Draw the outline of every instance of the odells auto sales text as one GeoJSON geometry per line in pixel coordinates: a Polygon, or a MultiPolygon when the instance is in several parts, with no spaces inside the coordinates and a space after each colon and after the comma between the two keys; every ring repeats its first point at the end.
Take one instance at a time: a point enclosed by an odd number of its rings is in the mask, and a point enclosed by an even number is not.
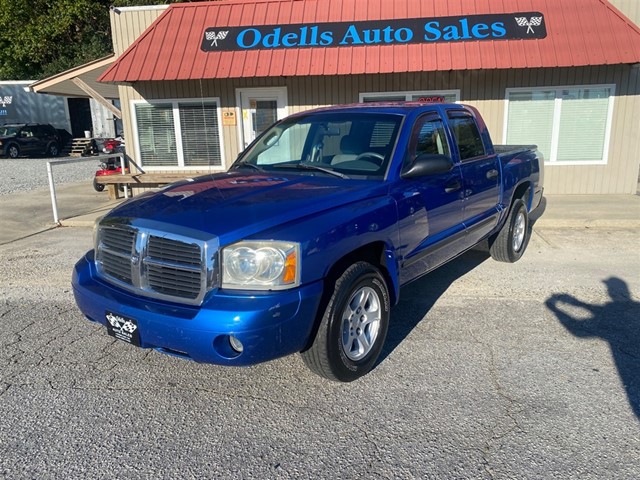
{"type": "Polygon", "coordinates": [[[343,34],[337,37],[334,31],[322,30],[317,26],[303,26],[296,31],[283,33],[282,27],[275,27],[269,33],[265,33],[255,28],[247,28],[239,32],[237,36],[237,44],[241,49],[264,48],[275,48],[327,46],[355,46],[385,44],[408,43],[416,40],[425,42],[497,39],[505,37],[507,32],[504,22],[482,23],[474,23],[464,18],[453,24],[443,26],[436,20],[425,23],[421,32],[415,32],[413,28],[406,27],[394,28],[390,26],[379,28],[358,29],[355,25],[348,26],[343,34]],[[418,35],[422,36],[421,40],[415,39],[418,35]]]}

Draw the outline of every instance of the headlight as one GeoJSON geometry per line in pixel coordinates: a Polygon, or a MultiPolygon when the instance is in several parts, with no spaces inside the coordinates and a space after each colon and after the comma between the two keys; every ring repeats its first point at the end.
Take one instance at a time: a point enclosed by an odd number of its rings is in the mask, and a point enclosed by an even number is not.
{"type": "Polygon", "coordinates": [[[222,278],[222,288],[258,290],[280,290],[298,286],[300,281],[300,248],[298,243],[274,241],[243,241],[224,248],[222,252],[223,273],[222,278]]]}

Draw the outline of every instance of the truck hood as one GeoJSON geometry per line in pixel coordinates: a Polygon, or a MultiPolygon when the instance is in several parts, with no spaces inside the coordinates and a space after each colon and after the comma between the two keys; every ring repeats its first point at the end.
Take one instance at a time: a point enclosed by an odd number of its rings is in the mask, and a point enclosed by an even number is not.
{"type": "Polygon", "coordinates": [[[372,197],[383,195],[386,190],[382,181],[343,179],[318,175],[267,173],[254,173],[232,172],[201,177],[174,184],[158,192],[143,195],[125,203],[113,210],[107,217],[130,218],[132,225],[140,222],[157,224],[160,230],[163,224],[171,225],[172,229],[196,230],[217,236],[223,245],[258,233],[264,230],[324,211],[372,197]]]}

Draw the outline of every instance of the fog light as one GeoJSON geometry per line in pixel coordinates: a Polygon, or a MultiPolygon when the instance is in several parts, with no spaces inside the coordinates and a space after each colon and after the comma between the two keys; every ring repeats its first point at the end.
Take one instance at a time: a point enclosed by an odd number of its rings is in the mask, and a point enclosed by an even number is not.
{"type": "Polygon", "coordinates": [[[229,336],[229,343],[230,345],[236,352],[241,353],[243,352],[243,346],[241,342],[237,338],[233,336],[229,336]]]}

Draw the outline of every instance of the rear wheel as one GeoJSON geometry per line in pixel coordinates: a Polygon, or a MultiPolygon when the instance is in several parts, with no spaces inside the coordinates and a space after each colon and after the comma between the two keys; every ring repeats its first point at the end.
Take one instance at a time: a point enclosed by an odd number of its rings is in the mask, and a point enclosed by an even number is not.
{"type": "Polygon", "coordinates": [[[490,241],[490,254],[494,260],[511,263],[515,262],[521,258],[529,242],[530,236],[530,224],[526,205],[522,199],[516,199],[513,203],[507,220],[500,231],[490,241]]]}
{"type": "Polygon", "coordinates": [[[18,158],[20,154],[20,150],[19,146],[15,144],[11,144],[8,148],[7,150],[7,154],[9,158],[18,158]]]}
{"type": "Polygon", "coordinates": [[[388,289],[385,280],[377,268],[367,262],[358,262],[349,267],[335,283],[332,294],[327,305],[316,336],[311,347],[301,354],[305,363],[314,373],[334,381],[350,382],[368,373],[373,367],[381,352],[388,328],[390,306],[388,289]]]}
{"type": "Polygon", "coordinates": [[[47,151],[46,154],[51,157],[57,157],[59,154],[59,149],[57,144],[56,143],[52,143],[47,147],[47,151]]]}

